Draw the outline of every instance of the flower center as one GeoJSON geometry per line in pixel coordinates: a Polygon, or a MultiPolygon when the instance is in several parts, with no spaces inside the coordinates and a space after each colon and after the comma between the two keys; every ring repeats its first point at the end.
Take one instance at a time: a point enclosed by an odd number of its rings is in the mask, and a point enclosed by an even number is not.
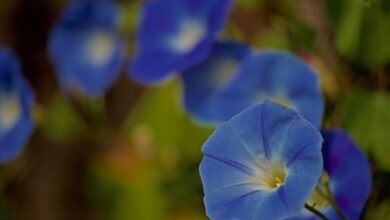
{"type": "Polygon", "coordinates": [[[103,65],[107,63],[112,54],[114,50],[114,41],[112,37],[109,33],[101,32],[97,32],[99,33],[95,33],[89,45],[89,49],[88,53],[93,63],[97,65],[103,65]]]}
{"type": "Polygon", "coordinates": [[[178,34],[173,38],[171,42],[173,46],[173,47],[177,52],[184,53],[188,52],[194,48],[201,40],[203,37],[205,33],[205,29],[203,25],[196,21],[190,21],[188,22],[184,22],[178,34]]]}
{"type": "Polygon", "coordinates": [[[21,108],[19,100],[16,94],[12,94],[10,95],[3,93],[0,90],[0,132],[8,131],[10,129],[15,125],[20,116],[21,112],[21,108]]]}
{"type": "Polygon", "coordinates": [[[229,59],[226,59],[219,61],[216,65],[214,69],[214,70],[216,74],[215,77],[216,83],[217,81],[218,86],[222,86],[226,84],[232,78],[236,72],[237,68],[237,62],[233,60],[229,59]]]}
{"type": "Polygon", "coordinates": [[[277,188],[284,184],[286,176],[286,172],[285,167],[280,165],[280,164],[275,163],[271,163],[264,167],[260,168],[257,173],[256,179],[257,179],[260,186],[260,188],[269,190],[277,188]]]}

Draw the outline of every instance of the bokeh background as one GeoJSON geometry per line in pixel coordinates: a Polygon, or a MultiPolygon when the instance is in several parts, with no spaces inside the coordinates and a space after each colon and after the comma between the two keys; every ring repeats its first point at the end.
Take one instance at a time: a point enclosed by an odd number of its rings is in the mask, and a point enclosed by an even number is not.
{"type": "MultiPolygon", "coordinates": [[[[47,52],[48,34],[68,0],[1,0],[0,5],[0,44],[10,46],[21,59],[23,72],[36,92],[37,102],[34,112],[37,128],[23,154],[11,163],[0,167],[0,219],[44,220],[79,219],[126,219],[153,220],[157,219],[188,220],[206,219],[202,200],[203,194],[198,169],[201,158],[200,147],[214,129],[194,123],[182,107],[182,87],[179,79],[170,79],[158,86],[148,88],[140,86],[123,74],[109,92],[103,98],[91,100],[81,96],[67,97],[59,91],[47,52]]],[[[323,90],[326,97],[326,110],[324,127],[341,127],[349,131],[361,149],[368,154],[372,165],[374,185],[363,215],[363,219],[390,219],[390,4],[390,0],[280,0],[276,1],[256,0],[236,0],[222,37],[239,40],[258,48],[281,48],[297,54],[315,68],[320,76],[323,90]]],[[[128,57],[133,53],[135,29],[142,1],[132,0],[118,1],[122,8],[122,30],[127,39],[128,57]]]]}

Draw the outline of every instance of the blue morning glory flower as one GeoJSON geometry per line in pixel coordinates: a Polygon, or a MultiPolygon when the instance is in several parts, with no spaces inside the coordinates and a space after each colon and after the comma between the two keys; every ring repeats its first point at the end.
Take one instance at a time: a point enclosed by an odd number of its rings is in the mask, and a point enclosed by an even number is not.
{"type": "Polygon", "coordinates": [[[95,1],[85,0],[71,2],[65,9],[60,19],[55,26],[50,35],[49,50],[50,56],[57,74],[58,80],[60,85],[65,92],[71,92],[75,91],[84,93],[90,96],[98,96],[105,92],[113,83],[117,78],[120,72],[124,58],[124,43],[122,38],[118,32],[118,21],[119,9],[115,4],[108,0],[97,0],[95,1]]]}
{"type": "Polygon", "coordinates": [[[0,163],[8,162],[18,156],[29,139],[34,128],[34,124],[31,117],[31,113],[34,97],[33,91],[21,73],[21,68],[17,57],[8,48],[0,47],[0,163]]]}
{"type": "MultiPolygon", "coordinates": [[[[319,129],[322,121],[324,106],[324,100],[320,88],[317,75],[311,68],[302,61],[294,56],[286,52],[267,50],[255,53],[243,59],[238,70],[233,76],[226,80],[224,85],[214,90],[213,94],[209,95],[207,101],[200,103],[195,92],[200,94],[203,89],[202,83],[207,84],[216,80],[212,79],[219,73],[210,71],[207,77],[201,74],[191,76],[191,80],[185,80],[186,96],[186,105],[195,116],[203,121],[216,122],[226,121],[244,109],[255,104],[260,103],[266,99],[271,99],[294,109],[312,123],[319,129]],[[198,75],[200,79],[195,79],[198,75]]],[[[205,61],[200,66],[209,64],[205,61]]]]}
{"type": "Polygon", "coordinates": [[[259,105],[253,106],[241,112],[228,121],[221,124],[205,143],[202,148],[204,156],[200,166],[200,173],[205,194],[204,200],[207,214],[211,219],[283,219],[296,215],[303,208],[306,201],[311,194],[322,172],[322,157],[321,153],[322,137],[316,128],[293,110],[271,101],[266,101],[259,105]]]}
{"type": "Polygon", "coordinates": [[[151,0],[145,3],[142,10],[136,38],[136,49],[135,56],[129,68],[129,74],[136,80],[144,84],[150,84],[158,82],[175,72],[179,72],[184,70],[190,66],[199,62],[206,57],[210,50],[212,44],[223,25],[227,17],[232,1],[227,0],[151,0]]]}
{"type": "MultiPolygon", "coordinates": [[[[337,205],[346,216],[352,220],[358,220],[365,204],[369,196],[371,188],[371,174],[369,162],[366,156],[360,150],[346,132],[338,129],[323,132],[324,141],[323,150],[324,167],[327,174],[331,193],[337,205]]],[[[341,219],[334,209],[324,199],[317,195],[318,196],[310,201],[311,204],[316,203],[317,209],[330,219],[334,220],[341,219]]],[[[294,219],[318,219],[307,212],[300,217],[294,219]]]]}
{"type": "Polygon", "coordinates": [[[184,84],[184,101],[186,109],[193,114],[193,116],[201,121],[211,121],[215,118],[218,118],[219,111],[211,111],[208,107],[213,105],[213,98],[221,89],[222,91],[224,87],[235,74],[240,64],[241,60],[250,54],[250,49],[244,44],[233,41],[226,41],[224,42],[215,42],[211,52],[205,60],[200,63],[189,68],[181,74],[184,84]]]}

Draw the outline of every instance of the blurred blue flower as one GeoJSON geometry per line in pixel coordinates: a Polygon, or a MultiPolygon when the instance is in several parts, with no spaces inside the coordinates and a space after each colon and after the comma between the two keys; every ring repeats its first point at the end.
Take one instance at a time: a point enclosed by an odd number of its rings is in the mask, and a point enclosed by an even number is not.
{"type": "Polygon", "coordinates": [[[75,91],[84,93],[90,96],[100,96],[110,87],[117,78],[121,70],[124,59],[124,43],[122,37],[118,32],[119,8],[109,0],[98,0],[94,1],[88,0],[77,0],[70,3],[65,9],[62,16],[53,29],[50,35],[49,50],[50,56],[55,68],[60,86],[66,92],[71,92],[75,91]]]}
{"type": "Polygon", "coordinates": [[[160,81],[172,73],[182,71],[190,66],[199,62],[207,56],[210,51],[212,44],[223,25],[227,17],[232,1],[228,0],[151,0],[146,2],[143,8],[137,34],[136,51],[134,59],[129,67],[129,74],[136,80],[144,84],[152,84],[160,81]]]}
{"type": "Polygon", "coordinates": [[[198,64],[191,67],[182,73],[182,77],[184,84],[184,102],[187,110],[195,116],[198,120],[208,122],[221,117],[218,110],[213,111],[208,107],[213,105],[213,99],[219,91],[223,90],[224,86],[228,83],[235,74],[243,58],[250,54],[250,49],[246,45],[233,41],[226,41],[224,42],[215,42],[211,52],[205,60],[198,64]]]}
{"type": "MultiPolygon", "coordinates": [[[[215,89],[214,93],[210,95],[206,102],[198,104],[199,102],[194,98],[195,94],[186,94],[186,105],[197,117],[204,121],[217,122],[226,121],[247,107],[260,103],[266,99],[271,99],[294,109],[312,123],[318,128],[321,126],[324,108],[324,100],[321,92],[317,74],[307,65],[302,61],[289,53],[278,51],[264,51],[255,53],[243,59],[239,68],[235,75],[228,80],[221,88],[215,89]],[[194,102],[192,106],[189,103],[194,102]]],[[[205,85],[209,81],[214,82],[214,74],[219,74],[216,72],[208,74],[208,78],[204,75],[198,74],[190,77],[192,81],[188,80],[185,81],[185,87],[198,92],[204,88],[200,86],[202,80],[205,85]],[[199,76],[201,79],[194,79],[199,76]]],[[[208,65],[207,61],[202,65],[208,65]]]]}
{"type": "Polygon", "coordinates": [[[33,91],[21,73],[21,68],[18,60],[11,50],[4,47],[0,47],[0,163],[8,162],[18,156],[21,151],[30,137],[34,128],[34,124],[31,117],[31,111],[34,99],[33,91]]]}
{"type": "MultiPolygon", "coordinates": [[[[322,149],[324,162],[324,168],[328,176],[326,179],[328,179],[330,190],[337,205],[346,216],[352,220],[358,220],[365,204],[369,196],[371,188],[371,174],[369,162],[366,156],[358,148],[353,141],[345,131],[339,129],[323,131],[324,144],[322,149]]],[[[312,205],[330,219],[335,220],[342,219],[323,196],[315,191],[312,195],[308,202],[308,204],[312,205]]],[[[303,211],[305,213],[292,219],[296,220],[313,220],[320,219],[307,211],[303,211]]]]}
{"type": "Polygon", "coordinates": [[[200,166],[200,173],[205,194],[204,200],[207,214],[211,219],[281,219],[293,216],[300,212],[315,186],[321,174],[323,165],[321,151],[322,137],[315,127],[294,111],[272,101],[266,101],[259,105],[253,106],[240,113],[227,122],[222,123],[201,148],[204,156],[200,166]]]}

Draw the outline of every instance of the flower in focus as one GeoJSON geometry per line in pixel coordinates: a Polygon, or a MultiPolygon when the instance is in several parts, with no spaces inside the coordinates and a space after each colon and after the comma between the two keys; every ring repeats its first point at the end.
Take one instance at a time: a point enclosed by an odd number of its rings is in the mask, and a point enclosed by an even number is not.
{"type": "MultiPolygon", "coordinates": [[[[371,187],[371,173],[368,159],[359,149],[354,143],[347,133],[341,130],[323,131],[324,142],[323,149],[324,168],[327,173],[330,191],[337,206],[350,220],[358,220],[370,193],[371,187]]],[[[313,193],[308,203],[321,211],[324,215],[333,220],[341,219],[334,208],[332,208],[328,201],[325,199],[316,191],[322,189],[320,188],[313,193]]],[[[302,216],[293,219],[316,219],[316,217],[309,213],[305,212],[302,216]]]]}
{"type": "Polygon", "coordinates": [[[33,91],[21,73],[21,68],[17,57],[8,48],[0,47],[0,163],[5,163],[15,158],[19,154],[30,137],[34,128],[34,124],[31,117],[31,111],[34,99],[33,91]]]}
{"type": "MultiPolygon", "coordinates": [[[[299,113],[318,128],[320,127],[322,120],[324,108],[324,101],[316,73],[305,63],[289,53],[276,51],[262,51],[251,55],[242,60],[237,72],[224,85],[208,98],[207,102],[201,103],[195,113],[200,118],[214,122],[226,121],[244,109],[255,104],[260,103],[265,100],[269,99],[292,108],[299,113]]],[[[207,81],[203,75],[198,75],[192,76],[192,80],[199,76],[203,82],[207,81]]],[[[212,81],[216,72],[209,75],[209,81],[212,81]]],[[[186,102],[193,102],[193,98],[186,97],[186,102]]],[[[184,86],[195,86],[189,82],[184,86]]]]}
{"type": "Polygon", "coordinates": [[[124,58],[124,43],[122,38],[118,32],[118,21],[119,9],[115,4],[108,0],[98,0],[94,1],[84,0],[71,2],[65,9],[60,19],[55,26],[50,35],[49,50],[50,56],[57,74],[58,80],[60,85],[64,91],[69,92],[75,91],[84,93],[90,96],[98,96],[105,92],[113,83],[117,78],[120,72],[124,58]]]}
{"type": "Polygon", "coordinates": [[[136,39],[136,49],[135,56],[129,68],[129,74],[136,80],[142,83],[147,84],[157,83],[172,73],[185,70],[186,68],[199,62],[207,56],[210,51],[212,44],[223,25],[227,17],[232,0],[152,0],[145,3],[142,11],[136,39]]]}
{"type": "Polygon", "coordinates": [[[200,166],[200,173],[205,194],[204,200],[207,214],[211,219],[281,219],[293,216],[300,212],[315,186],[322,172],[322,158],[321,151],[322,137],[316,128],[293,110],[271,101],[266,101],[262,104],[251,107],[238,114],[228,121],[221,124],[205,143],[202,148],[204,156],[200,166]]]}
{"type": "Polygon", "coordinates": [[[205,60],[200,63],[189,68],[181,74],[184,84],[184,101],[186,109],[194,115],[194,117],[202,121],[212,121],[220,116],[219,114],[222,109],[215,111],[210,111],[209,106],[214,105],[209,100],[212,102],[213,98],[231,79],[235,74],[243,58],[250,54],[250,49],[246,45],[233,41],[226,41],[224,42],[215,42],[211,52],[205,60]]]}

